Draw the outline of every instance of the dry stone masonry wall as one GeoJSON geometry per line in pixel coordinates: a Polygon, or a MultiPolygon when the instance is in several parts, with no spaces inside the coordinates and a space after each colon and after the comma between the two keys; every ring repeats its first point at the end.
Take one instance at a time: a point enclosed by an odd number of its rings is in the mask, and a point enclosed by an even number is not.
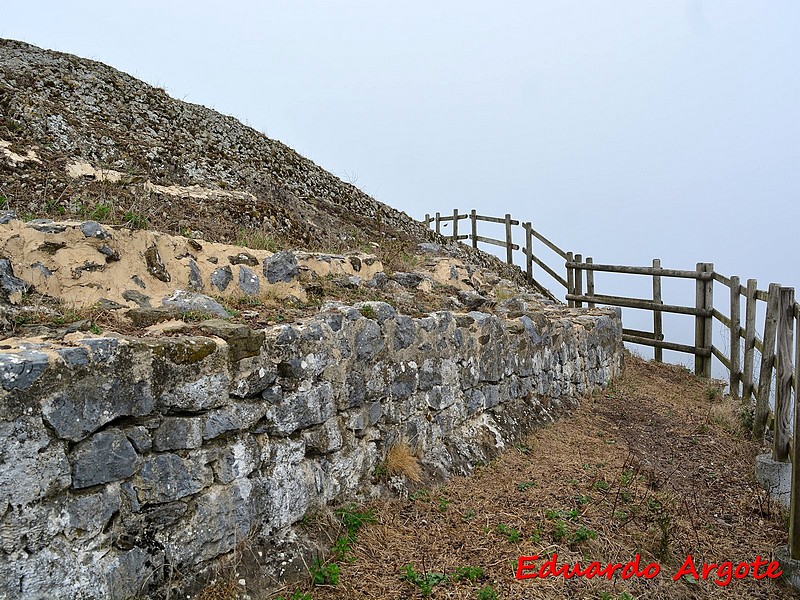
{"type": "Polygon", "coordinates": [[[246,538],[268,550],[295,536],[293,525],[318,508],[352,499],[367,499],[381,491],[371,475],[392,444],[402,440],[415,448],[429,477],[465,472],[573,405],[582,396],[606,385],[622,368],[621,323],[613,311],[571,312],[559,317],[524,307],[504,318],[483,313],[436,312],[419,319],[400,315],[390,305],[376,302],[365,306],[326,305],[318,315],[299,323],[258,330],[221,320],[204,321],[200,335],[152,338],[72,333],[59,342],[6,339],[0,358],[0,597],[66,599],[125,598],[156,593],[172,572],[187,574],[207,568],[246,538]]]}

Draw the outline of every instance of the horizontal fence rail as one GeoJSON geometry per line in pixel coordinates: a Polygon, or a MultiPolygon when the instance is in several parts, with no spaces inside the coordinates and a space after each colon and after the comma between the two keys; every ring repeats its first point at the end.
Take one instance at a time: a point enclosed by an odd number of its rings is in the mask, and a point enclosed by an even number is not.
{"type": "Polygon", "coordinates": [[[694,355],[695,374],[711,377],[712,358],[716,358],[728,371],[730,394],[753,412],[752,432],[756,439],[763,440],[768,424],[772,423],[773,436],[772,453],[775,460],[793,462],[789,544],[791,558],[800,559],[800,497],[800,460],[800,375],[800,305],[795,299],[794,289],[772,283],[767,290],[759,290],[755,279],[748,279],[743,286],[738,276],[725,276],[715,271],[712,263],[697,263],[695,270],[662,269],[660,259],[654,259],[651,266],[631,266],[594,263],[592,258],[572,251],[565,251],[533,228],[531,223],[512,219],[510,213],[500,217],[478,215],[474,209],[462,214],[456,208],[451,215],[425,215],[424,223],[441,233],[441,224],[450,221],[453,225],[449,238],[455,241],[469,240],[474,249],[480,243],[506,248],[506,263],[514,265],[514,251],[521,250],[526,264],[520,266],[530,284],[553,299],[554,295],[536,278],[534,268],[540,269],[566,290],[564,296],[569,307],[581,308],[585,304],[590,308],[600,305],[639,309],[652,312],[653,331],[623,329],[623,341],[653,347],[654,357],[659,362],[663,360],[662,350],[670,350],[694,355]],[[652,280],[652,298],[635,298],[595,293],[595,272],[650,276],[652,280]],[[662,317],[663,312],[694,316],[695,340],[693,345],[664,340],[662,317]],[[695,299],[692,305],[665,304],[662,298],[662,278],[695,279],[695,299]],[[482,222],[504,225],[505,235],[500,239],[478,235],[478,224],[482,222]],[[713,343],[714,320],[725,327],[728,334],[727,343],[720,346],[713,343]],[[756,324],[759,301],[764,309],[763,337],[757,335],[756,324]],[[534,250],[534,242],[542,245],[551,256],[549,262],[534,250]],[[470,234],[458,234],[461,220],[470,220],[470,234]],[[715,282],[728,289],[722,298],[713,296],[715,282]],[[774,376],[775,408],[769,410],[774,376]]]}

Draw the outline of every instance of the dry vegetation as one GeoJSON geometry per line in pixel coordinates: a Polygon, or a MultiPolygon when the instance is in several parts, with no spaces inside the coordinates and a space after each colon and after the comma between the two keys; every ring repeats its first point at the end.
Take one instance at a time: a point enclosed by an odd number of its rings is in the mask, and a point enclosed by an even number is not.
{"type": "Polygon", "coordinates": [[[296,597],[323,600],[345,598],[443,598],[482,599],[589,598],[621,600],[631,598],[792,598],[794,593],[772,581],[734,580],[725,588],[709,581],[672,581],[672,576],[689,553],[697,562],[752,561],[758,555],[769,559],[774,548],[786,542],[784,516],[757,486],[752,475],[757,446],[743,436],[737,403],[721,398],[717,390],[680,367],[654,364],[629,356],[625,377],[606,391],[584,401],[581,409],[533,435],[527,445],[510,448],[494,463],[479,468],[471,478],[455,478],[443,486],[418,490],[407,499],[388,499],[370,505],[376,523],[362,527],[352,541],[350,558],[330,562],[337,565],[336,584],[314,585],[309,581],[292,591],[296,597]],[[558,552],[559,564],[580,562],[624,563],[641,553],[642,563],[659,562],[662,573],[653,579],[540,579],[514,580],[519,555],[549,556],[558,552]]]}

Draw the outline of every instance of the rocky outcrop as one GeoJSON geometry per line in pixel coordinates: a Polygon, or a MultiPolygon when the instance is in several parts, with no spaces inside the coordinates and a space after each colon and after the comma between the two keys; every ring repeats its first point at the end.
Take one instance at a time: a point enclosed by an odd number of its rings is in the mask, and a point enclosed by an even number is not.
{"type": "MultiPolygon", "coordinates": [[[[12,599],[126,598],[163,591],[174,569],[186,575],[207,568],[247,537],[269,554],[303,516],[319,507],[381,492],[371,475],[392,444],[401,439],[415,448],[429,476],[471,472],[472,466],[527,435],[534,425],[549,422],[584,395],[606,385],[622,367],[621,323],[614,312],[520,307],[505,318],[482,313],[436,312],[418,319],[399,314],[386,303],[353,306],[331,305],[303,322],[257,330],[225,321],[206,321],[200,335],[152,338],[72,333],[59,342],[8,339],[0,357],[0,596],[12,599]]],[[[288,256],[272,273],[291,273],[288,256]]]]}

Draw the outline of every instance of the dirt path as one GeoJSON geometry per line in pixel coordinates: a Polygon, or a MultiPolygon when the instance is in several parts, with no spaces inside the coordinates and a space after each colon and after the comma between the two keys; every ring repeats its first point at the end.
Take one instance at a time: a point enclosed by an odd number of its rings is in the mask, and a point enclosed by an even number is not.
{"type": "Polygon", "coordinates": [[[408,499],[380,501],[372,506],[377,521],[359,530],[351,562],[341,560],[338,585],[308,588],[314,600],[341,598],[423,598],[425,583],[433,584],[431,598],[510,599],[561,598],[792,598],[793,593],[769,580],[735,579],[726,586],[713,584],[717,571],[706,581],[671,580],[689,553],[697,564],[752,561],[759,555],[769,560],[773,548],[786,542],[785,518],[757,487],[752,476],[756,446],[742,437],[735,403],[720,399],[716,390],[679,367],[658,365],[628,356],[625,377],[608,390],[586,400],[575,413],[536,433],[527,445],[512,449],[468,478],[455,478],[444,486],[419,490],[408,499]],[[658,562],[661,572],[653,578],[605,579],[601,577],[514,579],[519,555],[541,555],[537,565],[557,552],[558,564],[625,563],[639,553],[642,565],[658,562]],[[437,574],[462,575],[457,582],[451,577],[437,583],[437,574]]]}

